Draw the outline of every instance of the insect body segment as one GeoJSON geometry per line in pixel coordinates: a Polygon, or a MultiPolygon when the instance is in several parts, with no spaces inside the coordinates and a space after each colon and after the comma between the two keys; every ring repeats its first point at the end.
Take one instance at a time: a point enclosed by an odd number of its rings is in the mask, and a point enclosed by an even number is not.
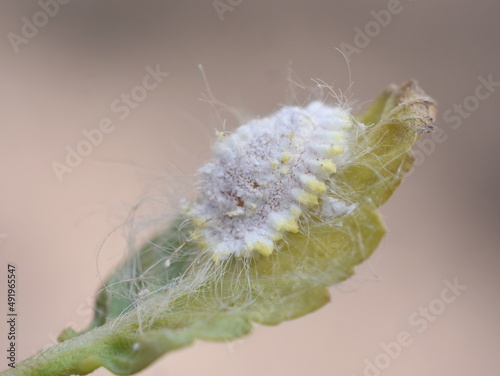
{"type": "Polygon", "coordinates": [[[220,135],[213,149],[215,157],[200,170],[202,177],[199,199],[186,209],[186,214],[195,223],[204,223],[197,229],[196,236],[214,255],[214,261],[234,256],[249,257],[256,253],[267,256],[287,243],[283,241],[287,233],[301,232],[301,220],[306,213],[313,212],[323,213],[322,204],[334,188],[333,174],[344,164],[354,127],[353,122],[345,110],[318,102],[313,102],[305,107],[285,107],[267,117],[252,121],[239,127],[231,134],[220,135]]]}

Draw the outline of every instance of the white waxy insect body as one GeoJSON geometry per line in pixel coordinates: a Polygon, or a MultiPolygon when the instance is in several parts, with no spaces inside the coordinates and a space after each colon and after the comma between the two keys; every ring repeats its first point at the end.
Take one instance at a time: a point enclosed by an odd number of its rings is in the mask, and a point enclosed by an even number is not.
{"type": "Polygon", "coordinates": [[[287,232],[299,232],[300,219],[306,210],[335,214],[330,201],[323,199],[333,187],[334,179],[333,174],[344,164],[349,155],[349,143],[357,126],[362,126],[354,121],[344,109],[327,105],[321,102],[313,102],[305,107],[285,107],[265,118],[254,120],[240,127],[230,135],[218,133],[218,139],[213,148],[215,158],[199,170],[203,176],[198,200],[186,209],[186,213],[198,227],[194,237],[204,244],[213,254],[214,261],[232,256],[250,256],[254,251],[267,256],[279,247],[279,242],[287,232]],[[323,200],[330,209],[322,210],[323,200]]]}

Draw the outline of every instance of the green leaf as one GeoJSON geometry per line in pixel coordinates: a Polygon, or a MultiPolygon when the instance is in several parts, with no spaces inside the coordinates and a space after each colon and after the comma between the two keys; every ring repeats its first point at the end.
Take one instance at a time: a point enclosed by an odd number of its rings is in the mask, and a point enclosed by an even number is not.
{"type": "Polygon", "coordinates": [[[179,217],[167,231],[154,237],[137,252],[124,261],[108,279],[103,290],[97,296],[94,320],[88,329],[79,334],[67,329],[60,337],[61,343],[1,374],[6,375],[42,376],[85,375],[102,366],[117,374],[134,374],[164,354],[188,345],[194,340],[228,341],[249,334],[254,323],[275,325],[317,310],[329,301],[328,286],[341,282],[353,274],[354,267],[363,261],[375,250],[386,230],[376,209],[386,201],[399,184],[413,162],[411,148],[421,133],[432,130],[435,109],[434,102],[421,91],[413,81],[398,89],[393,86],[386,90],[358,120],[367,125],[364,131],[356,137],[356,153],[351,162],[336,174],[335,178],[349,202],[357,203],[355,209],[332,222],[324,223],[318,218],[310,218],[306,231],[286,236],[288,247],[267,257],[233,258],[224,263],[208,262],[199,264],[199,245],[191,241],[194,228],[187,218],[179,217]]]}

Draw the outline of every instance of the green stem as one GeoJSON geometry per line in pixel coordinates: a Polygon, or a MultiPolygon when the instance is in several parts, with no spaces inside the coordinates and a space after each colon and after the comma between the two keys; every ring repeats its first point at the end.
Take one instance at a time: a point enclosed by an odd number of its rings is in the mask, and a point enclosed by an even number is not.
{"type": "MultiPolygon", "coordinates": [[[[169,351],[183,347],[191,343],[195,336],[193,331],[186,328],[170,329],[158,327],[142,332],[138,327],[138,319],[132,312],[119,319],[111,321],[86,333],[53,346],[17,364],[15,369],[9,369],[1,372],[0,376],[58,376],[87,375],[102,366],[118,375],[129,375],[140,371],[164,354],[169,351]]],[[[150,315],[144,317],[153,320],[156,316],[153,311],[150,315]]]]}
{"type": "Polygon", "coordinates": [[[27,359],[16,365],[16,368],[7,370],[0,373],[1,376],[27,376],[86,375],[102,365],[101,360],[109,356],[113,356],[117,349],[124,348],[128,343],[127,339],[116,334],[120,332],[119,328],[113,328],[106,324],[105,326],[97,328],[85,334],[58,344],[27,359]]]}

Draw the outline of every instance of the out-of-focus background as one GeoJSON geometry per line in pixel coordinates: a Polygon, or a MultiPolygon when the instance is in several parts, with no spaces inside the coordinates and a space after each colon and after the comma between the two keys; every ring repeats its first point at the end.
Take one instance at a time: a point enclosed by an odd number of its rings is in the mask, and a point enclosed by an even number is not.
{"type": "MultiPolygon", "coordinates": [[[[126,220],[130,208],[153,189],[173,201],[194,183],[188,178],[207,159],[214,129],[236,127],[237,119],[219,105],[218,113],[200,99],[208,91],[198,65],[203,65],[213,98],[237,109],[242,118],[267,115],[283,104],[295,104],[306,97],[317,78],[344,92],[349,85],[349,68],[338,48],[349,58],[353,98],[364,107],[390,83],[401,83],[413,77],[439,103],[438,133],[424,136],[416,147],[417,167],[382,210],[389,231],[379,249],[351,280],[332,289],[332,303],[312,315],[274,327],[259,327],[248,337],[230,344],[202,343],[168,355],[141,373],[145,375],[370,375],[498,375],[500,367],[499,233],[500,87],[500,2],[495,0],[419,1],[303,1],[281,0],[133,1],[3,0],[0,4],[0,192],[0,275],[4,280],[8,262],[17,265],[18,361],[51,343],[65,326],[81,329],[89,322],[91,298],[100,284],[96,265],[104,276],[124,253],[125,242],[118,232],[98,256],[99,247],[109,232],[126,220]],[[450,284],[457,285],[453,302],[440,294],[450,284]],[[407,332],[406,346],[391,345],[407,332]],[[93,133],[95,146],[85,141],[93,133]],[[91,131],[101,126],[107,133],[91,131]],[[81,159],[72,154],[78,148],[81,159]]],[[[6,349],[6,281],[0,281],[1,355],[6,349]]],[[[0,369],[6,368],[8,362],[2,354],[0,369]]],[[[109,375],[102,368],[94,375],[109,375]]]]}

